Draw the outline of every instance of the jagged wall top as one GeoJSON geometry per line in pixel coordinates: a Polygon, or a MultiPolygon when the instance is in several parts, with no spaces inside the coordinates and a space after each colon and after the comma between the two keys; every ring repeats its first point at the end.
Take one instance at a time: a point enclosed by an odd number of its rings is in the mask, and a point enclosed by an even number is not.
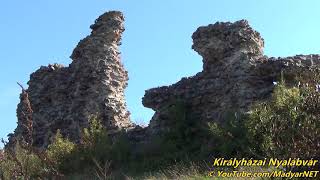
{"type": "Polygon", "coordinates": [[[121,34],[124,30],[124,17],[122,13],[118,11],[109,11],[111,12],[107,12],[100,16],[96,19],[94,24],[89,27],[92,29],[92,34],[106,33],[109,31],[121,31],[121,34]]]}
{"type": "Polygon", "coordinates": [[[74,60],[78,59],[83,58],[82,53],[86,48],[92,48],[92,42],[95,41],[95,43],[102,43],[115,46],[120,44],[122,34],[125,30],[124,25],[124,17],[122,13],[118,11],[111,11],[105,13],[95,20],[95,23],[90,26],[91,30],[91,35],[84,39],[80,41],[78,45],[74,50],[70,58],[74,60]]]}
{"type": "Polygon", "coordinates": [[[204,70],[210,69],[209,67],[217,61],[224,60],[238,52],[249,54],[257,56],[262,56],[263,54],[264,41],[261,37],[259,33],[251,28],[247,20],[241,20],[233,23],[227,22],[219,22],[205,26],[200,27],[194,32],[192,36],[193,40],[193,44],[192,48],[202,56],[204,65],[204,70]]]}

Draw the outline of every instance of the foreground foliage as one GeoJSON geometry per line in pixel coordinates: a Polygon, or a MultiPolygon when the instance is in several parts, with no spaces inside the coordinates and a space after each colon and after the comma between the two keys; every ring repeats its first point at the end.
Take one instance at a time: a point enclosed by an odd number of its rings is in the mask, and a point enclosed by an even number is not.
{"type": "Polygon", "coordinates": [[[320,113],[319,109],[320,97],[320,93],[313,87],[306,87],[296,88],[298,87],[286,88],[282,83],[275,88],[272,99],[273,100],[267,103],[262,103],[254,107],[249,117],[248,126],[250,134],[249,136],[251,140],[256,142],[255,150],[260,153],[268,157],[276,157],[284,159],[293,158],[297,158],[308,159],[312,158],[319,159],[320,151],[320,113]]]}

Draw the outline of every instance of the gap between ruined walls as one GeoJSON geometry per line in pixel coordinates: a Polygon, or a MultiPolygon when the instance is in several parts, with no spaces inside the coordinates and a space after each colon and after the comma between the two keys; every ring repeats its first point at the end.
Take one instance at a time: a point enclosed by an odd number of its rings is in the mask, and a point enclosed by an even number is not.
{"type": "MultiPolygon", "coordinates": [[[[128,74],[121,63],[119,47],[122,33],[124,32],[124,15],[118,11],[110,11],[100,16],[91,27],[92,31],[90,35],[81,40],[71,55],[72,63],[67,67],[57,64],[42,67],[30,75],[29,88],[25,91],[28,93],[33,111],[33,124],[34,132],[32,136],[34,145],[38,147],[46,147],[55,133],[59,129],[64,136],[75,142],[79,142],[81,130],[88,126],[88,119],[93,115],[100,119],[109,132],[115,133],[122,129],[126,130],[134,141],[142,141],[151,136],[159,134],[169,129],[172,124],[170,113],[165,109],[173,102],[182,100],[188,108],[188,114],[196,120],[206,121],[222,121],[224,112],[235,109],[246,112],[252,103],[269,98],[274,86],[273,83],[283,70],[292,76],[302,69],[319,69],[320,55],[300,55],[283,58],[269,58],[263,54],[264,41],[258,32],[252,29],[246,20],[237,21],[233,23],[227,22],[219,22],[198,28],[192,36],[193,40],[192,48],[203,57],[203,70],[192,77],[184,78],[172,85],[155,88],[147,90],[142,100],[143,105],[156,111],[148,127],[142,128],[131,122],[124,97],[124,90],[127,86],[128,74]]],[[[25,108],[21,100],[17,109],[18,125],[14,133],[9,135],[9,142],[18,136],[26,136],[27,133],[24,129],[22,124],[25,120],[24,113],[25,108]]]]}

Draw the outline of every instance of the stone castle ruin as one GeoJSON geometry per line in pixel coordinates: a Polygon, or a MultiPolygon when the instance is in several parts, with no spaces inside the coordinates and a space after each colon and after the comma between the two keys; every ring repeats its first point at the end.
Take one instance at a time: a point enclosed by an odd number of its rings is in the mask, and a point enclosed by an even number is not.
{"type": "MultiPolygon", "coordinates": [[[[71,55],[72,63],[67,67],[57,64],[42,67],[31,75],[28,83],[29,87],[27,90],[33,111],[33,141],[34,145],[41,147],[47,146],[50,138],[59,128],[61,133],[74,141],[79,141],[81,130],[88,125],[88,121],[93,115],[102,120],[103,125],[110,131],[116,131],[123,128],[130,128],[134,126],[130,121],[124,98],[124,89],[127,87],[128,75],[121,62],[119,48],[121,37],[124,30],[124,16],[119,12],[109,12],[99,17],[91,27],[92,31],[90,35],[81,40],[71,55]]],[[[19,103],[17,111],[18,121],[18,126],[13,136],[24,135],[22,124],[24,118],[23,103],[19,103]]]]}
{"type": "MultiPolygon", "coordinates": [[[[59,129],[63,135],[75,142],[79,141],[81,130],[88,126],[88,121],[93,115],[102,120],[103,125],[112,133],[121,130],[132,132],[132,136],[146,137],[160,133],[169,128],[172,123],[167,108],[174,101],[182,100],[188,106],[188,116],[192,116],[195,120],[210,121],[221,121],[224,113],[228,110],[234,109],[245,111],[255,102],[266,99],[270,96],[274,86],[273,82],[279,77],[282,71],[293,74],[302,69],[308,70],[320,67],[320,55],[300,55],[284,58],[268,58],[263,53],[264,41],[258,32],[252,29],[246,20],[241,20],[233,23],[227,22],[219,22],[198,28],[192,36],[193,40],[193,49],[203,57],[203,71],[191,77],[183,78],[174,85],[159,87],[147,90],[142,102],[145,107],[152,108],[155,112],[149,126],[143,129],[131,122],[124,98],[124,90],[127,85],[128,75],[121,62],[119,48],[122,34],[124,30],[124,18],[121,12],[111,11],[100,16],[91,27],[92,31],[90,35],[81,40],[71,55],[72,63],[67,67],[57,64],[42,67],[31,75],[27,91],[33,111],[32,118],[34,130],[32,136],[34,145],[38,147],[45,147],[50,143],[50,139],[59,129]]],[[[27,135],[21,123],[25,121],[23,100],[17,108],[18,125],[14,133],[10,135],[9,141],[12,141],[14,137],[27,135]]]]}

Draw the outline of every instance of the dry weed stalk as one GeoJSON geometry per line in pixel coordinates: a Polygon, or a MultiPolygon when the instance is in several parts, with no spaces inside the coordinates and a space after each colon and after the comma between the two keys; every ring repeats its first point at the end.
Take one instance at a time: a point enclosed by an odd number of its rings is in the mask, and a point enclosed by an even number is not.
{"type": "Polygon", "coordinates": [[[106,161],[104,165],[104,167],[102,167],[102,165],[94,158],[92,158],[93,161],[96,167],[95,172],[96,177],[100,180],[107,180],[111,173],[111,163],[110,161],[106,161]]]}

